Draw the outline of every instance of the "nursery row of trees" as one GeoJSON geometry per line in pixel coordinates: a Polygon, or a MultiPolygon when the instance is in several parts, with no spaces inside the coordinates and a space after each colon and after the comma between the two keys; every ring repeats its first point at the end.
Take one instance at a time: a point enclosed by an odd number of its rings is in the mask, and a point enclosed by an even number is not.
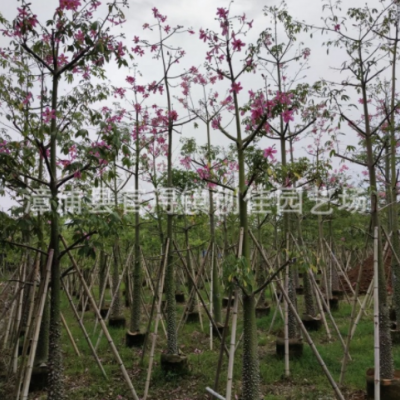
{"type": "MultiPolygon", "coordinates": [[[[67,255],[76,248],[81,256],[97,256],[104,267],[105,252],[112,252],[112,275],[114,289],[130,253],[120,248],[132,248],[131,318],[128,335],[141,333],[141,294],[144,271],[142,254],[162,253],[165,261],[165,278],[167,353],[162,355],[162,365],[187,361],[179,354],[175,295],[177,266],[182,261],[175,246],[184,253],[188,275],[194,268],[188,248],[208,249],[212,287],[212,316],[215,327],[222,326],[219,255],[227,289],[236,298],[240,292],[243,305],[243,361],[242,400],[260,399],[260,390],[255,311],[259,293],[288,265],[286,338],[295,339],[300,333],[295,310],[296,298],[295,286],[299,265],[311,264],[311,255],[299,250],[298,244],[316,253],[316,265],[326,250],[325,237],[335,251],[360,249],[372,228],[378,227],[380,378],[393,379],[394,371],[381,228],[391,233],[393,275],[399,276],[400,243],[398,233],[397,186],[398,101],[396,91],[397,48],[398,44],[398,2],[380,1],[377,7],[350,8],[343,14],[340,3],[323,2],[324,13],[321,26],[313,26],[292,17],[285,5],[263,8],[268,26],[253,43],[248,43],[253,23],[246,15],[235,16],[227,7],[216,8],[218,29],[171,27],[166,16],[153,7],[153,24],[144,24],[144,32],[128,39],[118,31],[125,21],[124,2],[112,2],[105,7],[96,0],[65,0],[55,10],[52,18],[42,22],[28,3],[22,2],[15,19],[10,22],[0,16],[3,36],[9,42],[0,50],[1,74],[0,94],[2,131],[0,137],[0,176],[5,192],[19,203],[11,218],[4,214],[5,228],[1,236],[8,259],[13,257],[17,246],[40,254],[40,275],[44,281],[51,253],[48,302],[45,307],[36,362],[48,364],[48,399],[64,399],[60,330],[61,279],[69,265],[67,255]],[[260,205],[263,200],[257,193],[301,189],[305,191],[329,191],[328,204],[321,206],[320,216],[310,212],[315,202],[305,198],[301,215],[295,212],[292,200],[281,203],[279,211],[257,212],[248,210],[249,198],[260,205]],[[311,50],[298,40],[307,36],[313,40],[321,33],[325,48],[343,59],[337,81],[329,76],[313,83],[301,77],[312,61],[311,50]],[[173,194],[175,190],[202,188],[208,194],[206,214],[190,216],[177,211],[173,194]],[[183,67],[187,50],[176,45],[181,34],[191,36],[196,48],[204,43],[204,66],[183,67]],[[341,208],[346,192],[357,186],[365,191],[368,201],[364,215],[353,212],[354,204],[341,208]],[[237,215],[227,210],[221,216],[215,209],[218,186],[235,196],[237,215]],[[140,72],[141,57],[152,56],[162,74],[148,83],[140,72]],[[124,87],[109,85],[106,65],[115,63],[126,76],[124,87]],[[278,253],[273,269],[268,269],[256,243],[278,253]],[[98,212],[88,212],[90,190],[107,190],[107,198],[97,197],[98,212]],[[196,137],[182,139],[179,158],[175,153],[178,134],[190,131],[206,138],[203,146],[196,137]],[[356,184],[346,172],[351,164],[357,165],[364,178],[356,184]],[[131,184],[131,212],[125,212],[121,196],[131,184]],[[151,194],[142,200],[134,196],[143,184],[151,194]],[[230,145],[220,146],[214,139],[218,133],[230,145]],[[304,143],[301,156],[294,150],[304,143]],[[32,210],[32,200],[42,200],[32,210]],[[256,84],[246,78],[250,73],[256,84]],[[62,193],[74,193],[62,199],[62,193]]],[[[393,306],[400,320],[400,280],[394,279],[393,306]]],[[[110,318],[119,319],[120,299],[116,296],[110,318]]],[[[317,314],[310,302],[307,314],[317,314]]],[[[196,284],[189,279],[189,288],[196,284]]]]}

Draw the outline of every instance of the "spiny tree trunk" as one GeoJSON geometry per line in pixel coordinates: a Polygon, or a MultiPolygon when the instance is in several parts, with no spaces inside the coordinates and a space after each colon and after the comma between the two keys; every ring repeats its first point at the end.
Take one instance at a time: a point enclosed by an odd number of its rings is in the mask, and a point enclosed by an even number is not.
{"type": "Polygon", "coordinates": [[[255,295],[243,295],[243,364],[243,374],[242,400],[260,400],[259,386],[260,382],[259,370],[258,347],[258,343],[256,326],[255,307],[255,295]]]}
{"type": "MultiPolygon", "coordinates": [[[[51,202],[51,218],[50,249],[54,250],[51,272],[51,282],[50,286],[51,290],[50,313],[49,340],[49,361],[48,365],[49,369],[48,382],[48,400],[64,400],[63,368],[61,348],[60,299],[60,269],[59,260],[60,250],[58,204],[57,169],[57,131],[56,118],[52,118],[51,123],[50,156],[50,163],[51,175],[50,180],[51,202]]],[[[52,93],[52,101],[51,108],[56,112],[57,108],[58,90],[58,76],[53,76],[52,93]]]]}
{"type": "MultiPolygon", "coordinates": [[[[139,211],[135,211],[135,232],[134,253],[133,292],[131,310],[131,321],[130,328],[131,332],[140,332],[141,307],[141,301],[142,279],[143,281],[140,248],[140,216],[139,211]]],[[[139,129],[138,125],[139,117],[138,112],[136,112],[136,138],[135,142],[136,150],[135,175],[135,190],[137,194],[139,190],[139,149],[140,151],[139,142],[139,129]]]]}
{"type": "MultiPolygon", "coordinates": [[[[364,101],[364,110],[366,130],[365,143],[367,155],[367,162],[369,175],[370,185],[371,219],[373,228],[378,227],[378,281],[379,286],[378,290],[379,304],[379,320],[380,364],[381,379],[392,379],[394,375],[394,368],[390,330],[389,309],[387,299],[386,278],[384,268],[381,229],[378,207],[377,182],[373,149],[373,144],[369,120],[368,101],[366,89],[367,82],[362,82],[362,93],[364,101]]],[[[361,76],[364,76],[364,71],[361,71],[361,76]]],[[[361,64],[361,69],[363,68],[363,64],[361,64]]]]}
{"type": "Polygon", "coordinates": [[[113,292],[113,297],[115,297],[114,302],[112,308],[110,312],[110,318],[115,319],[120,318],[121,314],[121,299],[120,288],[118,288],[119,278],[119,241],[117,238],[113,248],[113,272],[112,276],[113,286],[114,294],[113,292]]]}
{"type": "Polygon", "coordinates": [[[306,268],[303,273],[303,279],[304,295],[306,314],[312,317],[316,317],[317,313],[316,312],[315,304],[312,287],[311,284],[308,270],[306,268]]]}
{"type": "Polygon", "coordinates": [[[390,226],[392,234],[392,245],[394,254],[392,255],[391,262],[394,292],[393,295],[393,304],[396,315],[397,329],[400,330],[400,266],[398,259],[400,260],[400,243],[398,217],[397,194],[397,181],[398,177],[396,165],[396,146],[397,142],[396,135],[396,129],[395,112],[393,112],[395,108],[396,88],[396,75],[397,57],[398,35],[398,24],[396,24],[396,39],[394,43],[392,69],[392,80],[391,107],[392,113],[390,119],[390,178],[391,194],[390,199],[391,203],[389,219],[390,219],[390,226]]]}

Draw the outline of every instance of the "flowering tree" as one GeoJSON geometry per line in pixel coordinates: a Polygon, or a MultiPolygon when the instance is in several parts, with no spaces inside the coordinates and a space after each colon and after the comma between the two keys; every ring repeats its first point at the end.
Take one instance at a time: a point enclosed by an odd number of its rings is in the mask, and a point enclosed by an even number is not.
{"type": "MultiPolygon", "coordinates": [[[[247,203],[250,186],[263,169],[254,168],[247,180],[246,173],[245,157],[249,147],[266,127],[267,120],[273,118],[283,111],[284,102],[282,97],[278,95],[270,100],[266,97],[263,91],[250,92],[249,102],[244,106],[240,107],[239,94],[243,89],[240,79],[244,73],[254,71],[256,67],[254,60],[255,55],[252,50],[244,57],[244,61],[238,71],[234,70],[233,58],[241,52],[246,45],[242,40],[244,35],[252,26],[252,21],[248,21],[244,15],[238,17],[230,16],[228,8],[217,8],[217,15],[221,30],[219,33],[207,30],[200,30],[200,39],[208,43],[210,50],[206,53],[207,67],[216,74],[220,80],[228,83],[228,95],[223,101],[234,122],[234,134],[230,133],[228,128],[224,125],[222,112],[212,120],[212,127],[223,133],[228,139],[232,141],[236,151],[238,163],[238,186],[237,191],[240,226],[243,230],[242,255],[234,269],[237,276],[237,281],[242,288],[243,296],[244,337],[243,346],[243,377],[242,398],[246,400],[254,400],[259,398],[259,371],[257,345],[255,311],[255,295],[257,291],[250,277],[250,256],[247,203]],[[238,28],[233,28],[233,22],[238,22],[238,28]]],[[[256,158],[260,164],[267,159],[261,156],[256,158]]]]}
{"type": "Polygon", "coordinates": [[[379,236],[378,241],[379,318],[380,368],[381,378],[392,379],[394,372],[389,319],[389,310],[387,302],[386,278],[384,269],[381,233],[381,219],[379,211],[379,201],[377,171],[377,165],[389,141],[388,134],[382,137],[380,133],[384,126],[391,126],[392,116],[396,111],[397,107],[393,96],[389,102],[385,103],[385,99],[376,109],[371,103],[374,93],[381,84],[381,77],[383,72],[387,67],[388,55],[392,54],[389,59],[397,58],[396,53],[391,51],[390,46],[381,46],[381,38],[389,33],[392,28],[397,22],[397,11],[392,2],[382,2],[382,10],[371,9],[367,6],[360,8],[349,8],[346,16],[340,14],[340,5],[329,1],[323,5],[329,14],[324,20],[324,26],[320,27],[320,31],[330,35],[324,44],[329,48],[333,46],[343,48],[349,57],[342,65],[341,71],[349,74],[343,82],[325,81],[326,92],[334,107],[334,114],[347,128],[356,132],[363,145],[365,152],[361,158],[351,154],[356,148],[350,145],[346,147],[347,152],[333,150],[333,154],[343,159],[354,162],[367,168],[369,181],[370,207],[372,227],[378,227],[379,236]],[[356,117],[345,106],[351,99],[350,94],[360,96],[359,105],[350,105],[356,110],[361,109],[356,117]],[[350,31],[347,20],[351,21],[353,25],[350,31]]]}
{"type": "Polygon", "coordinates": [[[2,153],[1,157],[10,156],[6,158],[5,172],[14,174],[17,180],[26,177],[29,182],[36,182],[43,189],[49,190],[51,230],[49,248],[55,250],[51,270],[51,292],[49,353],[49,399],[64,399],[60,339],[60,278],[59,213],[60,209],[59,192],[61,187],[75,178],[84,177],[93,168],[99,168],[99,159],[89,153],[86,146],[90,140],[88,131],[81,128],[85,124],[97,124],[101,119],[99,114],[88,107],[89,103],[106,98],[107,93],[102,86],[90,83],[90,76],[104,77],[103,65],[114,55],[119,66],[126,64],[124,46],[110,30],[115,21],[123,21],[123,15],[116,1],[111,3],[103,20],[98,20],[93,16],[100,5],[99,1],[93,0],[83,3],[79,0],[64,0],[56,9],[53,16],[45,25],[41,23],[31,9],[29,4],[23,2],[12,25],[3,20],[3,35],[10,38],[10,46],[1,50],[2,62],[21,70],[20,56],[29,67],[31,77],[28,81],[37,86],[40,93],[39,107],[34,96],[35,90],[30,84],[22,90],[18,89],[18,83],[9,80],[10,85],[19,96],[6,99],[7,106],[12,110],[7,117],[22,138],[22,142],[31,154],[39,154],[43,159],[46,171],[40,179],[29,174],[18,160],[21,150],[20,142],[14,141],[6,144],[10,154],[2,153]],[[65,97],[58,94],[62,80],[69,84],[78,78],[81,84],[74,88],[65,97]],[[59,158],[60,151],[70,156],[67,160],[59,158]],[[74,144],[74,138],[82,138],[81,143],[74,144]],[[62,176],[59,176],[60,169],[64,171],[62,176]],[[32,73],[35,69],[39,74],[32,73]]]}
{"type": "MultiPolygon", "coordinates": [[[[174,79],[178,77],[171,75],[174,68],[185,55],[185,51],[169,42],[174,35],[186,32],[193,34],[191,30],[187,30],[179,26],[172,28],[167,21],[167,16],[161,14],[155,6],[152,10],[155,23],[151,25],[146,23],[144,29],[157,30],[158,38],[154,44],[147,40],[140,40],[138,36],[133,39],[136,45],[133,49],[134,53],[140,56],[143,55],[146,48],[155,54],[155,58],[161,62],[162,74],[160,82],[154,82],[154,89],[164,93],[166,105],[164,110],[160,110],[156,120],[160,130],[163,128],[167,138],[166,146],[167,166],[167,183],[166,187],[167,207],[167,227],[166,238],[169,242],[170,250],[172,249],[173,243],[173,221],[174,217],[173,202],[172,158],[173,132],[189,121],[186,118],[180,119],[178,113],[174,108],[172,102],[172,91],[174,79]]],[[[179,355],[176,326],[176,310],[175,291],[174,268],[174,259],[172,251],[169,251],[165,276],[165,284],[167,307],[166,305],[167,319],[167,355],[162,354],[161,362],[162,366],[168,369],[169,361],[169,356],[175,356],[179,355]]],[[[186,357],[181,357],[182,366],[184,369],[187,362],[186,357]]]]}

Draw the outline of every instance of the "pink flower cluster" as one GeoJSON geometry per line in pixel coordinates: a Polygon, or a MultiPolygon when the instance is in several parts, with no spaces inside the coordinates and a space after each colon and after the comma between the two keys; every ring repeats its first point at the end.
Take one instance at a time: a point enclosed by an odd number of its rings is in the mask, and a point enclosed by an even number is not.
{"type": "Polygon", "coordinates": [[[63,10],[68,10],[77,11],[77,10],[81,5],[81,1],[79,0],[60,0],[60,9],[63,10]]]}

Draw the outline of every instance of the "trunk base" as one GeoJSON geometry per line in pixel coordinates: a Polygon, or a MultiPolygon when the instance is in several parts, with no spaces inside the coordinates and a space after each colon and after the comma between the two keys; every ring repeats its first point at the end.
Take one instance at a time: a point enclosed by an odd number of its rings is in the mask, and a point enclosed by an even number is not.
{"type": "Polygon", "coordinates": [[[122,317],[118,317],[110,318],[109,321],[109,327],[118,328],[125,328],[126,324],[126,320],[125,317],[120,316],[122,317]]]}
{"type": "Polygon", "coordinates": [[[31,380],[29,388],[29,392],[41,391],[45,389],[47,387],[48,381],[48,368],[46,364],[42,364],[33,368],[31,380]]]}
{"type": "MultiPolygon", "coordinates": [[[[381,380],[380,385],[380,391],[381,399],[388,400],[400,400],[400,371],[395,371],[395,375],[394,379],[388,380],[381,380]]],[[[367,370],[366,375],[367,399],[374,399],[374,389],[375,385],[374,378],[374,369],[372,368],[367,370]]]]}
{"type": "Polygon", "coordinates": [[[318,331],[321,329],[322,325],[322,320],[320,315],[316,316],[318,317],[313,317],[309,315],[305,314],[303,314],[302,317],[302,322],[307,330],[308,331],[318,331]]]}
{"type": "Polygon", "coordinates": [[[189,369],[189,366],[187,357],[181,354],[161,354],[160,363],[161,369],[166,373],[170,372],[175,373],[181,375],[188,373],[189,369]]]}
{"type": "MultiPolygon", "coordinates": [[[[303,354],[303,342],[301,338],[296,338],[292,339],[289,339],[289,357],[290,359],[301,358],[303,354]]],[[[285,352],[285,343],[284,338],[278,337],[276,341],[276,354],[278,358],[284,358],[285,352]]]]}
{"type": "Polygon", "coordinates": [[[134,332],[133,333],[129,331],[127,332],[126,333],[126,346],[130,348],[133,347],[142,347],[145,339],[146,337],[146,333],[141,333],[140,331],[134,332]]]}

